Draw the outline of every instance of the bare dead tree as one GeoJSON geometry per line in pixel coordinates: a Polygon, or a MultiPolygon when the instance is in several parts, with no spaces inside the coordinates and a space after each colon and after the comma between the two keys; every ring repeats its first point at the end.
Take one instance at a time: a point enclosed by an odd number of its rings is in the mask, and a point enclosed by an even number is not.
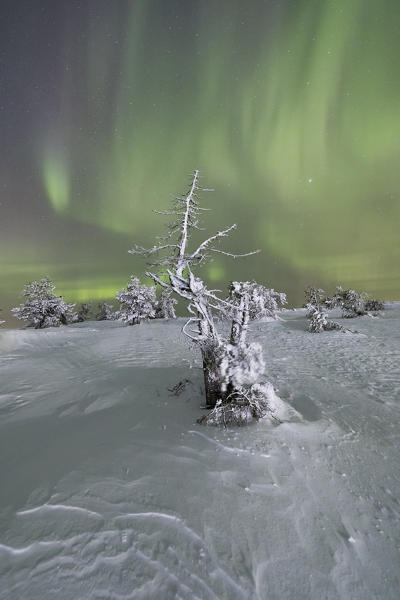
{"type": "Polygon", "coordinates": [[[162,269],[169,279],[165,281],[153,270],[145,272],[155,283],[186,300],[191,316],[183,328],[185,335],[199,345],[202,355],[207,407],[214,407],[218,401],[226,395],[217,372],[217,362],[218,351],[223,345],[223,341],[217,330],[214,316],[217,312],[226,314],[227,308],[236,309],[229,301],[219,298],[216,290],[209,290],[201,279],[193,274],[193,269],[206,262],[215,252],[234,258],[250,256],[259,252],[258,250],[242,254],[234,254],[217,248],[216,244],[236,228],[235,224],[214,234],[206,239],[193,249],[189,249],[192,230],[201,230],[199,223],[203,211],[209,210],[199,205],[199,192],[213,191],[199,186],[199,171],[195,170],[187,193],[174,199],[170,211],[154,211],[158,214],[171,216],[175,218],[168,226],[167,236],[159,238],[159,243],[148,249],[137,245],[129,253],[149,257],[156,256],[156,261],[150,264],[162,269]],[[196,331],[190,327],[194,324],[198,325],[196,331]]]}

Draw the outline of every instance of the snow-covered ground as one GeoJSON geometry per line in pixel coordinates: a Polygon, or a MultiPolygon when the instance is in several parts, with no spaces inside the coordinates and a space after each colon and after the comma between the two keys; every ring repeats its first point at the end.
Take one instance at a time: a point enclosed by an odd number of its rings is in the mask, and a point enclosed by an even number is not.
{"type": "Polygon", "coordinates": [[[279,322],[252,323],[250,337],[263,344],[267,366],[266,375],[280,396],[296,410],[288,423],[264,421],[240,429],[222,430],[196,425],[196,418],[202,414],[202,377],[197,357],[179,333],[183,321],[155,321],[130,328],[116,322],[78,324],[67,328],[42,330],[5,330],[0,333],[0,600],[129,600],[216,599],[321,600],[398,600],[400,596],[400,303],[388,304],[383,317],[365,317],[343,321],[354,332],[307,333],[304,310],[282,312],[279,322]],[[167,390],[185,378],[191,380],[178,397],[167,390]]]}

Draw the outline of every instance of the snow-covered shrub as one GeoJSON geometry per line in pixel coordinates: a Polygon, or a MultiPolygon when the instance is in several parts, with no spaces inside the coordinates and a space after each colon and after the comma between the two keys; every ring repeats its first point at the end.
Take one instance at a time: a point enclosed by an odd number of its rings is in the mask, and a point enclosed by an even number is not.
{"type": "Polygon", "coordinates": [[[319,333],[325,330],[327,323],[327,316],[325,312],[324,312],[318,307],[312,304],[306,304],[307,314],[307,318],[309,319],[309,323],[308,330],[313,333],[319,333]]]}
{"type": "Polygon", "coordinates": [[[384,309],[384,302],[374,299],[368,299],[368,294],[364,292],[360,293],[350,289],[344,290],[340,285],[336,289],[336,294],[331,298],[326,300],[329,307],[338,307],[342,309],[343,317],[348,318],[352,318],[365,315],[370,312],[378,312],[384,309]]]}
{"type": "Polygon", "coordinates": [[[22,295],[26,298],[25,302],[11,311],[17,319],[23,320],[27,321],[27,326],[36,328],[57,327],[63,324],[65,325],[73,321],[74,316],[73,311],[74,304],[67,304],[59,297],[54,294],[55,286],[49,278],[45,278],[39,281],[34,281],[26,285],[23,290],[22,295]]]}
{"type": "Polygon", "coordinates": [[[384,302],[376,299],[370,299],[366,301],[365,306],[365,310],[368,312],[378,312],[384,310],[384,302]]]}
{"type": "Polygon", "coordinates": [[[79,309],[76,313],[73,318],[73,322],[83,322],[89,319],[90,316],[91,306],[89,303],[81,303],[81,305],[79,309]]]}
{"type": "Polygon", "coordinates": [[[229,288],[229,296],[227,300],[232,304],[236,305],[240,302],[240,298],[243,293],[247,294],[248,298],[248,308],[250,320],[266,318],[276,318],[276,313],[283,305],[287,304],[286,294],[281,292],[277,292],[273,289],[269,289],[255,282],[239,282],[233,281],[229,288]]]}
{"type": "Polygon", "coordinates": [[[310,286],[305,289],[306,302],[305,306],[312,305],[320,309],[325,306],[326,299],[324,290],[320,288],[315,288],[310,286]]]}
{"type": "Polygon", "coordinates": [[[322,331],[339,330],[343,328],[337,323],[328,319],[327,316],[322,307],[317,307],[311,304],[306,305],[307,311],[307,316],[309,320],[309,325],[308,330],[312,333],[321,333],[322,331]]]}
{"type": "Polygon", "coordinates": [[[348,318],[352,318],[366,314],[366,302],[367,294],[363,293],[358,293],[352,289],[345,290],[340,286],[338,285],[336,294],[332,298],[327,301],[330,307],[339,307],[342,309],[343,317],[348,318]]]}
{"type": "MultiPolygon", "coordinates": [[[[4,320],[0,320],[0,327],[3,323],[4,324],[5,321],[4,320]]],[[[3,309],[0,309],[0,313],[2,310],[3,309]]]]}
{"type": "Polygon", "coordinates": [[[159,319],[163,319],[176,318],[175,308],[174,308],[177,303],[176,299],[171,297],[171,291],[169,290],[163,289],[158,300],[156,304],[155,311],[155,318],[159,319]]]}
{"type": "Polygon", "coordinates": [[[96,320],[99,321],[108,320],[112,320],[116,318],[115,315],[114,309],[112,305],[105,302],[98,304],[98,311],[95,316],[96,320]]]}
{"type": "Polygon", "coordinates": [[[155,313],[157,300],[156,295],[156,290],[155,286],[149,287],[145,285],[141,285],[140,281],[137,277],[131,276],[130,281],[124,289],[117,293],[116,297],[120,303],[120,308],[116,313],[116,318],[121,320],[130,325],[140,324],[141,321],[155,318],[155,313]]]}
{"type": "Polygon", "coordinates": [[[338,330],[342,329],[340,325],[330,320],[328,320],[326,312],[327,301],[324,290],[318,288],[308,287],[305,291],[306,299],[306,303],[305,307],[307,311],[306,315],[309,321],[308,331],[312,333],[320,333],[324,331],[334,330],[338,330]]]}

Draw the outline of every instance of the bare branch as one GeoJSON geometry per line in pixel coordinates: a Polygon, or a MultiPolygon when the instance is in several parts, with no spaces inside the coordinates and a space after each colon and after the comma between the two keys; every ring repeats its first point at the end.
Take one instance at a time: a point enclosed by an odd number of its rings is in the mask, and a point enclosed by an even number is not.
{"type": "Polygon", "coordinates": [[[170,270],[167,270],[169,276],[177,280],[183,285],[188,286],[188,281],[181,276],[171,272],[170,270]]]}
{"type": "Polygon", "coordinates": [[[235,258],[245,257],[260,253],[261,250],[259,248],[258,250],[247,253],[241,254],[235,254],[220,250],[213,248],[209,248],[208,251],[223,254],[230,257],[235,258]]]}
{"type": "Polygon", "coordinates": [[[162,286],[163,287],[168,289],[172,289],[172,286],[169,284],[160,279],[158,276],[150,272],[145,272],[145,275],[150,278],[155,282],[162,286]]]}
{"type": "Polygon", "coordinates": [[[200,246],[191,254],[189,258],[194,258],[201,253],[202,250],[207,248],[210,243],[215,240],[222,237],[226,237],[229,232],[235,229],[238,225],[234,224],[225,230],[217,232],[218,233],[209,238],[200,244],[200,246]]]}
{"type": "Polygon", "coordinates": [[[236,307],[235,305],[227,301],[220,298],[219,298],[212,293],[210,291],[206,290],[206,296],[211,298],[217,302],[225,305],[235,309],[236,307]]]}

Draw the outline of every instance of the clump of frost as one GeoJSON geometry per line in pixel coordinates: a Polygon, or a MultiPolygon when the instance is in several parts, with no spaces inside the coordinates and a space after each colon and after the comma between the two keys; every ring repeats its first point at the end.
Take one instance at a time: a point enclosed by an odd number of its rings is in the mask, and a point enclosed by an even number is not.
{"type": "Polygon", "coordinates": [[[116,313],[116,318],[121,320],[130,325],[140,324],[143,321],[150,319],[155,318],[156,305],[157,301],[156,296],[155,286],[149,287],[145,285],[141,285],[140,281],[137,277],[131,276],[130,281],[124,289],[117,293],[116,297],[120,303],[120,308],[116,313]]]}
{"type": "Polygon", "coordinates": [[[306,303],[305,307],[307,311],[306,315],[309,320],[308,330],[312,333],[320,333],[324,331],[335,330],[342,330],[341,326],[335,322],[328,319],[326,311],[327,302],[324,290],[318,288],[308,287],[305,291],[306,299],[306,303]]]}
{"type": "Polygon", "coordinates": [[[159,319],[163,319],[176,318],[175,308],[174,308],[177,303],[176,299],[171,297],[172,291],[165,289],[163,289],[158,300],[156,304],[155,311],[155,318],[159,319]]]}
{"type": "Polygon", "coordinates": [[[23,290],[22,295],[26,298],[25,302],[11,311],[17,319],[23,320],[27,321],[27,327],[39,328],[56,327],[67,324],[73,321],[74,317],[73,308],[76,305],[65,303],[62,298],[53,294],[55,287],[50,278],[45,278],[38,281],[34,281],[26,285],[23,290]]]}
{"type": "Polygon", "coordinates": [[[107,320],[111,320],[115,319],[115,314],[114,309],[112,305],[105,302],[98,304],[98,311],[95,316],[96,320],[99,321],[107,320]]]}
{"type": "Polygon", "coordinates": [[[242,388],[243,384],[251,384],[255,382],[264,371],[265,367],[261,345],[257,343],[251,343],[241,342],[237,344],[227,343],[220,345],[216,352],[216,373],[221,385],[221,392],[242,388]]]}

